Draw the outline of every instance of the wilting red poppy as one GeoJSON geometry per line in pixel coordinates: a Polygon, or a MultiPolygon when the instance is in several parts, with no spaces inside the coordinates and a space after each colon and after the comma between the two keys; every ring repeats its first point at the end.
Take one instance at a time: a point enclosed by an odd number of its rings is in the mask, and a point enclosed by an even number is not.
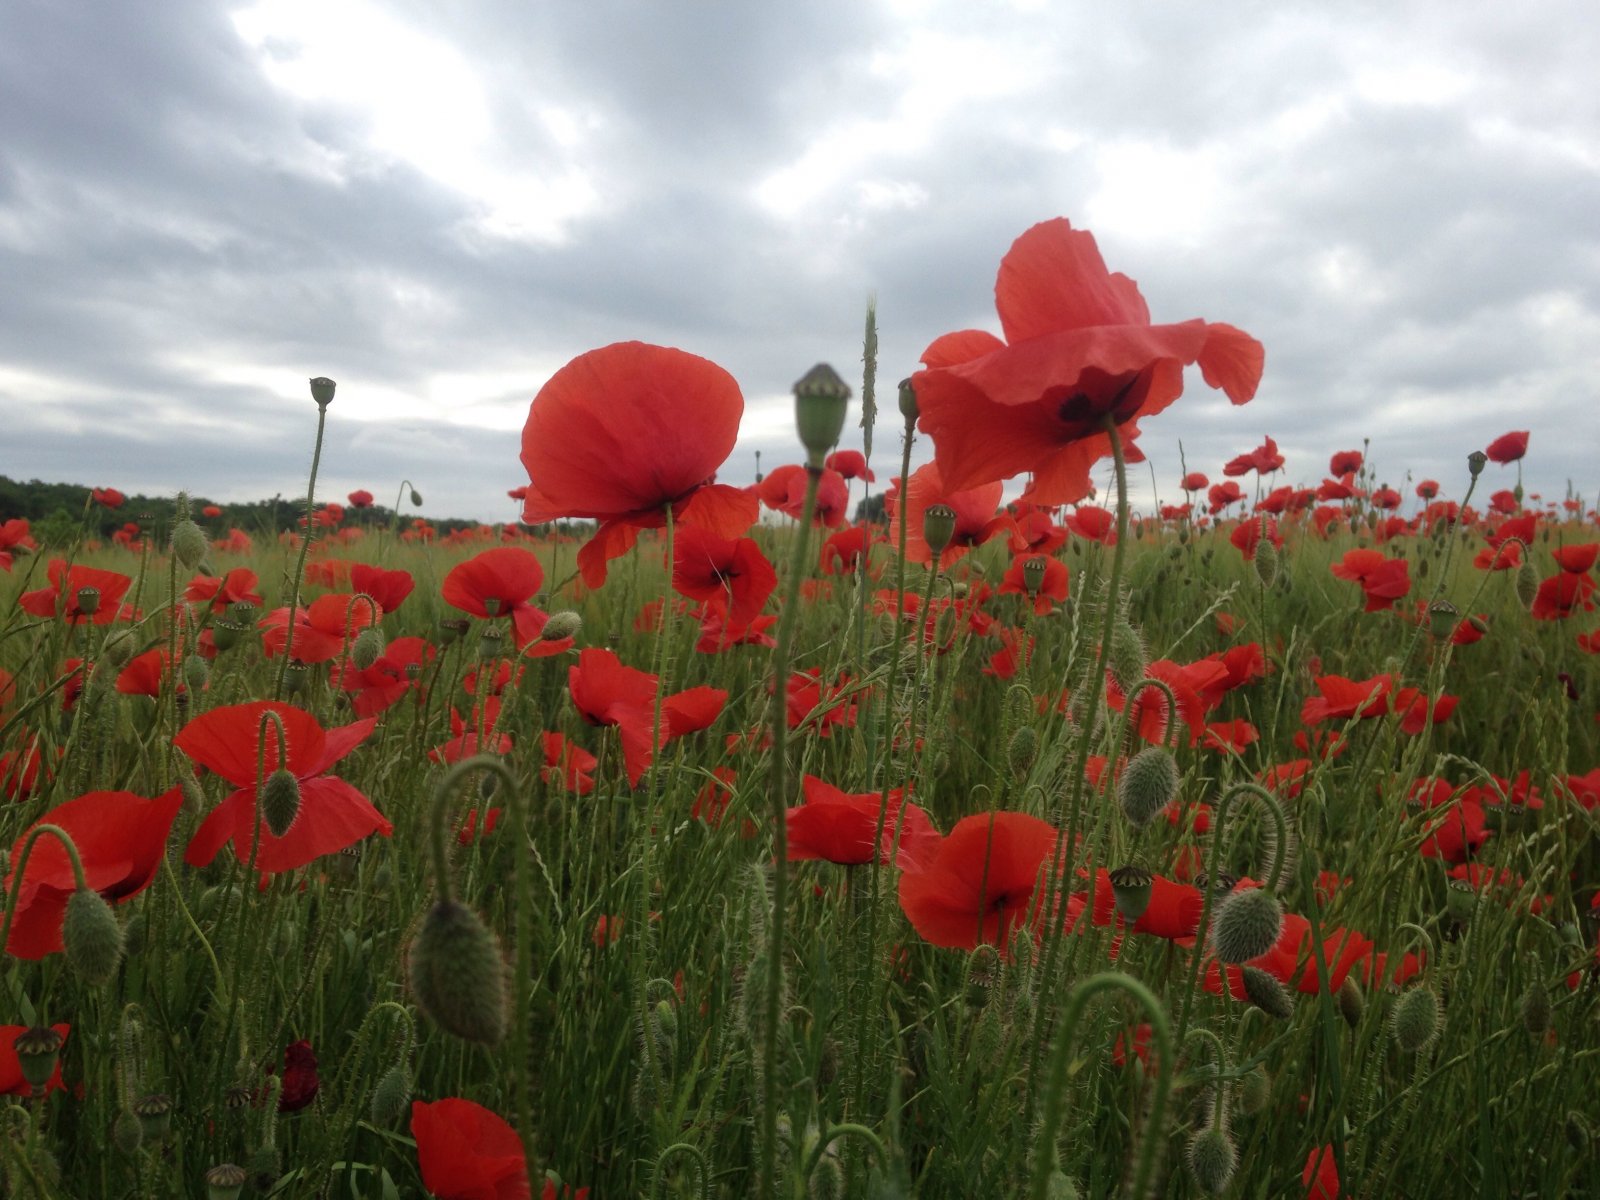
{"type": "MultiPolygon", "coordinates": [[[[129,899],[148,887],[160,865],[170,828],[183,799],[177,787],[153,799],[119,791],[90,792],[55,807],[28,827],[12,846],[5,886],[9,892],[24,841],[38,824],[54,824],[67,831],[79,853],[88,886],[113,903],[129,899]]],[[[36,959],[62,950],[62,926],[68,902],[77,885],[68,854],[56,838],[45,834],[33,846],[17,898],[15,915],[5,950],[19,958],[36,959]]]]}
{"type": "Polygon", "coordinates": [[[213,613],[223,614],[231,604],[240,603],[259,606],[263,600],[258,591],[259,579],[253,570],[242,567],[231,569],[222,577],[197,575],[187,585],[183,596],[186,602],[197,605],[209,605],[213,613]]]}
{"type": "MultiPolygon", "coordinates": [[[[16,1039],[30,1027],[22,1025],[2,1025],[0,1029],[0,1095],[29,1097],[34,1094],[32,1085],[24,1077],[15,1048],[16,1039]]],[[[57,1064],[44,1089],[44,1093],[66,1089],[61,1077],[61,1056],[58,1056],[57,1064]]],[[[49,1027],[65,1041],[71,1032],[70,1024],[60,1023],[49,1027]]]]}
{"type": "Polygon", "coordinates": [[[364,489],[358,489],[348,494],[347,499],[350,506],[358,509],[362,509],[373,506],[374,498],[372,493],[364,489]]]}
{"type": "Polygon", "coordinates": [[[1275,440],[1267,435],[1262,445],[1247,453],[1231,459],[1224,467],[1224,475],[1228,477],[1242,476],[1252,471],[1265,475],[1282,468],[1285,463],[1284,457],[1279,453],[1275,440]]]}
{"type": "MultiPolygon", "coordinates": [[[[534,553],[517,547],[499,547],[485,551],[456,565],[447,575],[441,587],[441,597],[451,606],[482,618],[510,617],[512,623],[514,640],[519,649],[536,642],[549,616],[530,602],[544,581],[542,567],[534,553]]],[[[571,646],[569,641],[555,652],[571,646]]]]}
{"type": "Polygon", "coordinates": [[[906,561],[927,565],[932,561],[932,552],[926,540],[923,527],[927,508],[943,504],[954,510],[956,517],[954,535],[940,557],[940,569],[947,569],[971,549],[1013,528],[1009,515],[996,515],[1003,493],[1003,483],[996,482],[965,491],[951,490],[945,485],[937,463],[928,463],[913,472],[905,489],[905,504],[901,504],[900,480],[885,495],[885,504],[891,527],[891,537],[898,544],[900,521],[906,519],[906,561]]]}
{"type": "Polygon", "coordinates": [[[326,731],[310,713],[279,702],[261,701],[212,709],[191,720],[173,739],[173,744],[195,761],[231,783],[236,789],[205,817],[186,851],[185,860],[190,866],[206,866],[229,840],[240,863],[250,859],[257,815],[258,751],[265,742],[264,764],[268,776],[278,767],[279,739],[273,722],[261,720],[265,712],[275,712],[284,724],[286,747],[283,767],[297,780],[301,802],[295,819],[282,837],[274,836],[262,821],[255,869],[267,875],[292,870],[351,845],[377,832],[389,837],[393,827],[360,791],[326,771],[368,737],[377,723],[374,717],[326,731]]]}
{"type": "Polygon", "coordinates": [[[133,616],[132,610],[123,606],[122,600],[132,583],[130,577],[120,573],[77,564],[68,566],[64,559],[52,558],[47,567],[48,587],[23,593],[16,602],[24,611],[39,617],[61,617],[73,625],[88,623],[102,625],[133,616]],[[84,604],[91,604],[92,612],[86,611],[84,604]],[[94,601],[89,602],[88,593],[93,593],[94,601]]]}
{"type": "Polygon", "coordinates": [[[305,1108],[313,1102],[320,1088],[320,1081],[317,1071],[318,1063],[310,1042],[303,1039],[286,1046],[278,1105],[279,1113],[292,1113],[305,1108]]]}
{"type": "Polygon", "coordinates": [[[877,792],[849,794],[811,774],[803,777],[804,804],[787,809],[788,861],[822,860],[846,866],[890,862],[892,852],[895,866],[907,870],[921,869],[933,855],[941,839],[924,810],[913,804],[904,803],[902,789],[892,789],[888,794],[881,840],[873,846],[883,798],[877,792]]]}
{"type": "Polygon", "coordinates": [[[1404,559],[1393,559],[1376,550],[1366,549],[1353,549],[1346,552],[1340,562],[1332,564],[1331,571],[1337,578],[1358,582],[1364,592],[1366,603],[1364,611],[1371,612],[1393,608],[1394,602],[1408,594],[1411,588],[1408,562],[1404,559]]]}
{"type": "Polygon", "coordinates": [[[24,518],[14,518],[0,523],[0,569],[11,571],[15,551],[34,551],[38,549],[37,544],[30,535],[29,521],[24,518]]]}
{"type": "Polygon", "coordinates": [[[1490,442],[1484,452],[1491,461],[1501,464],[1510,464],[1523,458],[1527,450],[1530,431],[1515,431],[1504,434],[1490,442]]]}
{"type": "Polygon", "coordinates": [[[836,451],[828,455],[824,462],[825,467],[836,472],[845,479],[862,479],[869,483],[876,481],[876,476],[870,469],[862,452],[850,449],[836,451]]]}
{"type": "Polygon", "coordinates": [[[663,527],[669,506],[676,524],[701,526],[725,537],[738,537],[757,519],[759,502],[742,489],[710,482],[734,446],[745,402],[735,380],[719,366],[684,351],[628,341],[587,352],[560,369],[535,396],[523,434],[521,458],[531,480],[524,504],[523,520],[531,525],[569,516],[599,520],[598,533],[579,551],[578,563],[590,588],[604,584],[607,563],[632,547],[640,528],[663,527]]]}
{"type": "Polygon", "coordinates": [[[465,1099],[447,1098],[432,1103],[413,1101],[411,1131],[417,1145],[418,1163],[424,1186],[439,1200],[529,1200],[531,1192],[523,1146],[514,1128],[492,1111],[465,1099]]]}
{"type": "Polygon", "coordinates": [[[899,904],[918,933],[932,945],[972,950],[979,942],[1003,946],[1034,905],[1036,886],[1055,849],[1058,833],[1050,824],[1033,816],[1015,812],[970,815],[957,822],[923,870],[902,872],[899,884],[899,904]]]}
{"type": "Polygon", "coordinates": [[[753,538],[724,538],[710,531],[690,526],[677,533],[674,544],[672,585],[679,594],[701,602],[721,612],[727,625],[743,629],[758,615],[777,584],[776,571],[753,538]]]}
{"type": "Polygon", "coordinates": [[[1138,419],[1161,412],[1181,394],[1183,366],[1198,362],[1207,384],[1222,388],[1236,405],[1254,396],[1265,358],[1261,344],[1235,327],[1198,320],[1152,326],[1148,307],[1131,278],[1107,270],[1092,235],[1056,218],[1035,226],[1018,238],[1002,261],[996,283],[996,304],[1005,341],[983,331],[967,330],[939,337],[921,355],[926,369],[913,376],[922,428],[935,439],[937,461],[950,489],[962,490],[1032,471],[1024,498],[1040,504],[1069,503],[1090,494],[1089,468],[1112,451],[1102,422],[1130,425],[1123,437],[1136,436],[1138,419]]]}
{"type": "Polygon", "coordinates": [[[93,502],[107,508],[120,508],[126,501],[125,495],[115,488],[91,488],[91,498],[93,502]]]}
{"type": "MultiPolygon", "coordinates": [[[[764,477],[756,489],[761,500],[767,507],[798,520],[803,516],[805,495],[809,485],[806,469],[802,466],[790,464],[775,468],[764,477]]],[[[826,469],[820,474],[813,514],[813,525],[836,527],[846,521],[848,506],[848,486],[843,476],[831,469],[826,469]]]]}

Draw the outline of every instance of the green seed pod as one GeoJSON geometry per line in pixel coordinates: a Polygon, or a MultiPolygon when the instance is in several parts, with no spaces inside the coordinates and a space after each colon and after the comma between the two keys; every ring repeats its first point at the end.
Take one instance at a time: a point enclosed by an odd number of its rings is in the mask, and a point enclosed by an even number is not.
{"type": "Polygon", "coordinates": [[[1264,533],[1257,544],[1254,559],[1254,564],[1256,575],[1264,587],[1271,587],[1277,578],[1279,563],[1279,554],[1276,547],[1264,533]]]}
{"type": "Polygon", "coordinates": [[[1537,573],[1530,560],[1524,559],[1517,571],[1515,579],[1515,588],[1517,596],[1524,608],[1531,609],[1535,602],[1540,582],[1537,573]]]}
{"type": "Polygon", "coordinates": [[[404,1116],[412,1096],[413,1084],[409,1071],[403,1063],[396,1063],[379,1079],[372,1092],[369,1107],[369,1114],[372,1124],[382,1130],[397,1127],[404,1116]]]}
{"type": "Polygon", "coordinates": [[[1046,1200],[1079,1200],[1079,1192],[1071,1178],[1057,1167],[1047,1176],[1046,1191],[1046,1200]]]}
{"type": "Polygon", "coordinates": [[[54,1074],[64,1037],[51,1027],[36,1026],[25,1030],[15,1038],[13,1045],[24,1078],[36,1092],[44,1088],[54,1074]]]}
{"type": "Polygon", "coordinates": [[[1366,1012],[1366,996],[1362,991],[1362,986],[1356,982],[1354,974],[1347,974],[1338,990],[1339,1014],[1350,1029],[1355,1029],[1362,1021],[1362,1017],[1366,1012]]]}
{"type": "Polygon", "coordinates": [[[1138,921],[1148,907],[1153,889],[1153,874],[1146,869],[1136,865],[1126,865],[1112,870],[1109,874],[1117,909],[1126,924],[1131,925],[1138,921]]]}
{"type": "Polygon", "coordinates": [[[1142,828],[1172,803],[1178,791],[1180,775],[1176,762],[1170,752],[1161,746],[1150,746],[1141,751],[1126,764],[1117,786],[1118,802],[1127,820],[1137,828],[1142,828]]]}
{"type": "Polygon", "coordinates": [[[218,619],[212,625],[212,640],[218,651],[228,651],[239,643],[248,632],[248,625],[224,619],[218,619]]]}
{"type": "Polygon", "coordinates": [[[1038,744],[1038,737],[1032,727],[1024,725],[1016,729],[1011,738],[1007,750],[1008,765],[1014,779],[1020,781],[1026,778],[1036,756],[1038,744]]]}
{"type": "Polygon", "coordinates": [[[62,929],[63,944],[68,963],[83,980],[92,986],[103,986],[115,976],[123,952],[123,932],[108,903],[93,889],[81,888],[75,891],[68,902],[62,929]]]}
{"type": "Polygon", "coordinates": [[[1280,1020],[1290,1020],[1294,1011],[1293,1003],[1284,986],[1276,977],[1258,968],[1246,965],[1242,967],[1242,977],[1245,990],[1251,1002],[1268,1015],[1280,1020]]]}
{"type": "Polygon", "coordinates": [[[1206,1193],[1215,1195],[1223,1193],[1232,1177],[1237,1165],[1237,1153],[1225,1124],[1219,1123],[1204,1128],[1194,1137],[1189,1148],[1189,1168],[1198,1186],[1206,1193]]]}
{"type": "Polygon", "coordinates": [[[183,674],[185,685],[191,693],[197,693],[208,687],[210,676],[210,665],[201,655],[191,654],[186,657],[183,664],[183,674]]]}
{"type": "Polygon", "coordinates": [[[851,389],[828,364],[817,364],[793,385],[797,432],[812,467],[821,468],[828,453],[839,440],[848,410],[851,389]]]}
{"type": "Polygon", "coordinates": [[[409,953],[409,980],[420,1009],[445,1030],[467,1041],[493,1046],[504,1038],[507,1022],[504,960],[496,940],[474,911],[454,901],[439,901],[427,912],[409,953]]]}
{"type": "Polygon", "coordinates": [[[1223,963],[1243,964],[1268,952],[1276,942],[1281,932],[1283,919],[1281,907],[1275,897],[1264,888],[1251,888],[1231,893],[1222,901],[1212,922],[1210,945],[1223,963]]]}
{"type": "Polygon", "coordinates": [[[307,664],[296,661],[290,661],[284,669],[284,691],[291,696],[298,696],[306,690],[309,680],[309,669],[307,664]]]}
{"type": "Polygon", "coordinates": [[[113,1120],[111,1131],[111,1138],[114,1145],[124,1155],[133,1155],[139,1150],[144,1141],[143,1125],[136,1113],[129,1108],[121,1108],[113,1120]]]}
{"type": "Polygon", "coordinates": [[[924,511],[923,528],[923,536],[933,555],[940,555],[949,545],[954,535],[957,517],[956,511],[949,505],[940,503],[928,506],[924,511]]]}
{"type": "Polygon", "coordinates": [[[243,1168],[233,1163],[224,1163],[210,1168],[204,1177],[207,1188],[207,1200],[237,1200],[249,1175],[243,1168]]]}
{"type": "Polygon", "coordinates": [[[174,1101],[168,1094],[150,1093],[139,1098],[135,1103],[132,1110],[140,1123],[144,1139],[151,1142],[159,1142],[166,1138],[171,1129],[174,1101]]]}
{"type": "Polygon", "coordinates": [[[1037,596],[1043,584],[1047,568],[1046,559],[1042,556],[1032,556],[1023,563],[1022,572],[1024,587],[1030,596],[1037,596]]]}
{"type": "Polygon", "coordinates": [[[310,391],[314,401],[321,409],[325,409],[335,396],[336,382],[328,377],[316,377],[309,380],[310,391]]]}
{"type": "Polygon", "coordinates": [[[125,925],[123,938],[125,955],[132,957],[142,950],[148,926],[148,922],[144,912],[140,909],[129,916],[125,925]]]}
{"type": "Polygon", "coordinates": [[[369,626],[360,631],[352,643],[351,652],[351,662],[358,670],[365,671],[374,665],[382,655],[386,645],[383,632],[374,626],[369,626]]]}
{"type": "Polygon", "coordinates": [[[910,378],[905,378],[898,385],[898,394],[897,401],[900,412],[908,425],[915,422],[920,414],[918,401],[910,378]]]}
{"type": "Polygon", "coordinates": [[[1271,1077],[1263,1066],[1259,1064],[1242,1077],[1236,1096],[1236,1108],[1245,1115],[1253,1115],[1264,1110],[1271,1098],[1271,1077]]]}
{"type": "Polygon", "coordinates": [[[1552,1009],[1548,991],[1536,981],[1529,985],[1520,1002],[1520,1013],[1523,1024],[1530,1035],[1536,1039],[1542,1039],[1550,1026],[1552,1009]]]}
{"type": "Polygon", "coordinates": [[[1461,926],[1469,923],[1478,906],[1479,896],[1475,888],[1467,881],[1453,879],[1446,882],[1446,905],[1448,915],[1461,926]]]}
{"type": "Polygon", "coordinates": [[[1396,1002],[1391,1013],[1391,1032],[1397,1045],[1406,1053],[1415,1053],[1427,1047],[1439,1033],[1440,1007],[1437,994],[1427,985],[1419,985],[1405,992],[1396,1002]]]}
{"type": "Polygon", "coordinates": [[[290,830],[300,811],[301,795],[299,783],[295,776],[286,769],[279,768],[268,776],[262,787],[259,808],[262,819],[273,836],[281,838],[290,830]]]}
{"type": "Polygon", "coordinates": [[[1107,668],[1120,689],[1126,693],[1145,677],[1148,664],[1146,647],[1142,634],[1127,619],[1124,615],[1119,613],[1114,622],[1107,668]]]}

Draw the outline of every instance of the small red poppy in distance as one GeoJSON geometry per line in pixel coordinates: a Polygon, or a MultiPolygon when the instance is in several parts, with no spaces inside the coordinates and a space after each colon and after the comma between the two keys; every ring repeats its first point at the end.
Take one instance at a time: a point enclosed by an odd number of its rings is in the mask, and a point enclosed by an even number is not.
{"type": "Polygon", "coordinates": [[[970,815],[957,822],[923,870],[901,873],[898,901],[917,932],[931,945],[972,950],[980,942],[1005,946],[1012,932],[1034,906],[1036,886],[1056,847],[1057,831],[1044,820],[1014,811],[970,815]]]}
{"type": "Polygon", "coordinates": [[[1224,467],[1224,475],[1230,477],[1241,476],[1253,471],[1263,476],[1280,469],[1285,465],[1285,459],[1278,451],[1277,443],[1268,435],[1262,445],[1247,453],[1231,459],[1224,467]]]}
{"type": "Polygon", "coordinates": [[[1192,472],[1183,477],[1180,483],[1181,490],[1188,492],[1204,491],[1209,485],[1209,479],[1204,473],[1192,472]]]}
{"type": "Polygon", "coordinates": [[[1329,474],[1336,477],[1354,473],[1360,471],[1364,462],[1364,456],[1361,451],[1353,450],[1335,452],[1330,458],[1329,474]]]}
{"type": "Polygon", "coordinates": [[[257,623],[263,633],[262,644],[265,655],[271,658],[288,651],[294,660],[304,663],[327,663],[341,654],[347,640],[352,640],[364,629],[381,621],[383,613],[372,600],[352,594],[334,593],[320,597],[307,606],[296,608],[292,639],[289,630],[289,608],[276,608],[257,623]]]}
{"type": "Polygon", "coordinates": [[[126,501],[125,495],[115,488],[91,488],[91,498],[93,502],[107,508],[115,509],[121,507],[126,501]]]}
{"type": "Polygon", "coordinates": [[[188,584],[184,593],[185,602],[196,605],[209,605],[213,614],[223,614],[234,602],[258,606],[263,602],[258,590],[259,580],[255,572],[248,568],[240,567],[231,569],[223,577],[196,575],[188,584]]]}
{"type": "Polygon", "coordinates": [[[1365,595],[1365,612],[1392,609],[1395,601],[1407,595],[1412,590],[1407,559],[1391,559],[1379,551],[1370,549],[1353,549],[1346,552],[1341,561],[1331,565],[1331,573],[1343,580],[1358,582],[1365,595]]]}
{"type": "Polygon", "coordinates": [[[585,584],[596,588],[605,582],[607,562],[631,549],[640,528],[663,527],[669,507],[677,524],[701,526],[725,537],[739,537],[758,518],[759,502],[745,490],[711,482],[734,446],[745,403],[737,383],[722,367],[682,350],[626,341],[587,352],[560,369],[535,396],[523,434],[521,458],[530,478],[522,519],[531,525],[569,516],[599,520],[598,532],[578,553],[585,584]]]}
{"type": "Polygon", "coordinates": [[[358,509],[362,509],[373,506],[374,498],[372,493],[364,489],[358,489],[348,494],[347,499],[350,506],[358,509]]]}
{"type": "Polygon", "coordinates": [[[549,616],[530,602],[544,581],[542,566],[534,553],[517,547],[499,547],[485,551],[456,565],[446,576],[441,587],[442,598],[451,606],[481,618],[510,617],[516,646],[537,657],[559,653],[571,647],[571,638],[547,643],[540,640],[539,636],[549,616]]]}
{"type": "Polygon", "coordinates": [[[261,701],[212,709],[191,720],[173,739],[173,744],[198,764],[227,780],[236,789],[205,817],[185,853],[185,862],[198,868],[208,864],[229,840],[240,863],[250,859],[257,815],[258,756],[269,776],[278,768],[278,734],[272,721],[262,722],[263,714],[274,711],[283,723],[287,745],[283,766],[296,780],[301,798],[297,814],[282,838],[274,835],[262,823],[255,867],[260,873],[273,874],[298,868],[378,833],[389,837],[393,827],[361,792],[345,781],[324,773],[368,737],[377,723],[374,717],[326,731],[310,713],[279,702],[261,701]],[[264,739],[266,753],[258,755],[264,739]]]}
{"type": "Polygon", "coordinates": [[[132,610],[122,605],[122,600],[133,582],[128,575],[78,564],[68,566],[64,559],[52,558],[47,568],[48,587],[23,593],[17,600],[19,607],[33,615],[47,618],[60,616],[73,625],[88,623],[102,625],[133,616],[132,610]]]}
{"type": "MultiPolygon", "coordinates": [[[[799,520],[803,514],[805,496],[808,486],[807,472],[803,466],[791,464],[773,468],[757,486],[757,492],[765,506],[799,520]]],[[[845,478],[834,470],[824,469],[819,479],[818,492],[814,503],[813,524],[833,528],[843,524],[847,516],[849,492],[845,478]]]]}
{"type": "MultiPolygon", "coordinates": [[[[161,863],[167,837],[182,802],[181,789],[174,788],[152,800],[124,791],[90,792],[55,807],[28,827],[12,846],[8,861],[13,869],[4,882],[8,895],[23,845],[37,824],[52,824],[66,830],[77,848],[89,887],[114,904],[131,898],[148,887],[161,863]]],[[[36,959],[62,950],[62,922],[76,883],[68,854],[57,839],[46,834],[35,841],[18,894],[14,918],[5,950],[19,958],[36,959]]]]}
{"type": "Polygon", "coordinates": [[[1509,464],[1517,461],[1525,456],[1531,431],[1514,431],[1502,435],[1489,443],[1485,450],[1487,457],[1492,461],[1499,464],[1509,464]]]}
{"type": "Polygon", "coordinates": [[[881,838],[875,848],[874,839],[884,798],[877,792],[849,794],[817,777],[807,774],[803,780],[804,804],[787,809],[788,861],[821,860],[843,865],[884,864],[892,860],[901,869],[920,869],[931,859],[942,839],[924,811],[916,805],[904,803],[902,789],[889,790],[881,838]]]}
{"type": "Polygon", "coordinates": [[[418,1164],[425,1188],[439,1200],[529,1200],[531,1193],[524,1151],[519,1135],[508,1122],[490,1110],[465,1099],[447,1098],[431,1103],[413,1101],[411,1131],[417,1146],[418,1164]]]}
{"type": "Polygon", "coordinates": [[[962,490],[1032,471],[1024,498],[1040,504],[1070,503],[1090,493],[1089,468],[1112,451],[1103,423],[1129,424],[1124,441],[1137,435],[1137,420],[1163,411],[1181,394],[1183,366],[1198,362],[1207,384],[1222,388],[1236,405],[1253,397],[1265,362],[1262,344],[1233,326],[1197,320],[1168,325],[1151,325],[1149,310],[1133,279],[1108,272],[1092,235],[1059,218],[1038,224],[1019,237],[1001,262],[994,292],[1005,341],[983,331],[967,330],[939,337],[921,355],[927,369],[912,376],[923,429],[935,439],[936,459],[950,489],[962,490]]]}
{"type": "Polygon", "coordinates": [[[876,481],[875,473],[871,471],[862,452],[850,449],[836,451],[826,457],[824,464],[826,468],[836,471],[846,480],[862,479],[870,483],[876,481]]]}

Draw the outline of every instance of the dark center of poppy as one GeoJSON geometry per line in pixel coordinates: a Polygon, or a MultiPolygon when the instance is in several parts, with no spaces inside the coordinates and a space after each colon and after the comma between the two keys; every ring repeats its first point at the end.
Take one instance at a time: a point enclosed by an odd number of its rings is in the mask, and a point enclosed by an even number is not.
{"type": "Polygon", "coordinates": [[[1049,389],[1044,398],[1047,403],[1056,403],[1058,420],[1067,426],[1066,434],[1069,439],[1085,436],[1097,430],[1107,415],[1119,426],[1136,417],[1147,391],[1139,385],[1145,373],[1138,373],[1128,376],[1112,376],[1091,367],[1072,386],[1049,389]]]}

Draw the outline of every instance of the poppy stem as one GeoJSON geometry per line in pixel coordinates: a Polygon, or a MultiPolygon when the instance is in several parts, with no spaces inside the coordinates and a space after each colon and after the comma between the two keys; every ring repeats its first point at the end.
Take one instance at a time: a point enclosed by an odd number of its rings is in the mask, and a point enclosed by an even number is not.
{"type": "MultiPolygon", "coordinates": [[[[795,532],[790,569],[772,661],[773,687],[770,715],[773,741],[773,761],[770,785],[773,821],[775,866],[772,893],[772,915],[764,1008],[760,1171],[758,1196],[763,1200],[774,1196],[776,1144],[777,1066],[778,1021],[781,995],[787,896],[787,813],[790,784],[788,774],[787,680],[801,583],[806,570],[806,550],[822,469],[808,464],[806,492],[799,526],[795,532]]],[[[881,822],[877,837],[881,843],[881,822]]]]}
{"type": "Polygon", "coordinates": [[[318,422],[306,498],[304,529],[295,568],[290,579],[289,607],[285,627],[285,642],[274,686],[274,700],[282,698],[288,667],[292,657],[295,624],[305,563],[314,531],[313,515],[315,486],[319,468],[325,429],[327,404],[318,404],[318,422]]]}
{"type": "Polygon", "coordinates": [[[674,1157],[687,1158],[692,1165],[694,1180],[693,1194],[701,1200],[711,1200],[710,1179],[707,1163],[703,1152],[690,1143],[678,1142],[665,1147],[657,1157],[652,1169],[649,1199],[654,1200],[663,1195],[663,1185],[667,1163],[674,1157]]]}

